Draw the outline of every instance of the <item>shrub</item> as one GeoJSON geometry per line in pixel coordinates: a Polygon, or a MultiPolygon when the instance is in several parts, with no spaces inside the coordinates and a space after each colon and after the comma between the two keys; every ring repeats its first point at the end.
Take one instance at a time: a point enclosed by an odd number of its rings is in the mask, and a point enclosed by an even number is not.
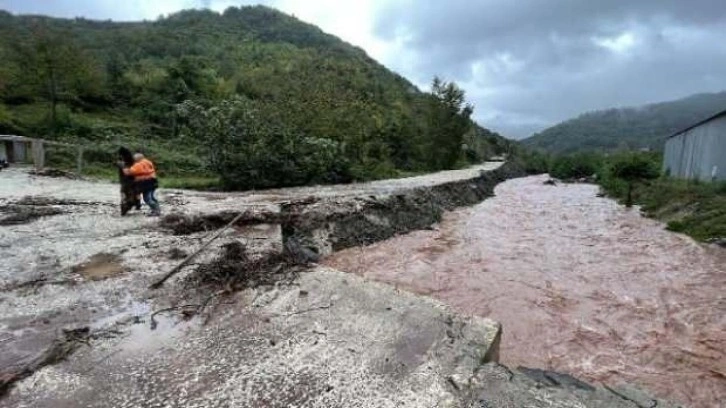
{"type": "Polygon", "coordinates": [[[561,179],[576,179],[592,177],[598,173],[602,164],[602,157],[592,154],[576,154],[567,156],[560,156],[554,159],[550,168],[550,174],[554,177],[561,179]]]}
{"type": "Polygon", "coordinates": [[[179,106],[178,113],[184,121],[185,136],[205,140],[203,151],[210,169],[218,175],[225,189],[251,189],[301,185],[313,183],[345,182],[350,180],[350,168],[342,153],[341,144],[329,139],[311,137],[288,125],[279,116],[272,105],[267,105],[238,96],[210,108],[188,101],[179,106]]]}

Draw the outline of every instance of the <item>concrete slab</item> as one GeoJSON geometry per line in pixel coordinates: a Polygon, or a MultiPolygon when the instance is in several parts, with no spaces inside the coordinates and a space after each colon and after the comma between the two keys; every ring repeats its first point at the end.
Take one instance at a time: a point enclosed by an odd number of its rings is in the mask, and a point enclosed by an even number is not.
{"type": "Polygon", "coordinates": [[[438,302],[334,270],[319,268],[302,274],[293,284],[265,291],[251,290],[236,295],[229,306],[204,326],[197,319],[189,322],[165,321],[167,327],[150,332],[148,321],[135,326],[126,337],[95,342],[92,348],[81,350],[69,361],[43,369],[23,382],[3,402],[4,406],[63,407],[291,407],[432,407],[457,402],[456,390],[450,379],[453,375],[468,381],[480,365],[495,356],[500,333],[500,324],[484,318],[459,316],[438,302]]]}

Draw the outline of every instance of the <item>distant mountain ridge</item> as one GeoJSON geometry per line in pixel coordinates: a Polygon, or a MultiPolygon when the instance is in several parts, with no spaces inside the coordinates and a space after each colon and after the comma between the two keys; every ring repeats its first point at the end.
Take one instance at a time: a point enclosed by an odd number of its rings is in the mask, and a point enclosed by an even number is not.
{"type": "Polygon", "coordinates": [[[617,108],[586,113],[551,127],[522,141],[525,145],[554,153],[570,153],[584,151],[650,148],[654,150],[661,150],[668,136],[704,119],[726,109],[726,90],[725,92],[696,94],[679,100],[626,108],[617,108]]]}

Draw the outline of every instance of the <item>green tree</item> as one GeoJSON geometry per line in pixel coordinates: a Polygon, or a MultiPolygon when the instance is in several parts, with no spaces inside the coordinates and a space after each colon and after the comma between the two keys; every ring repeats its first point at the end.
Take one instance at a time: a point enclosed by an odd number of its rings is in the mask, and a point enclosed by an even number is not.
{"type": "Polygon", "coordinates": [[[104,93],[104,79],[103,74],[95,60],[75,43],[67,33],[49,29],[43,26],[35,26],[31,31],[30,39],[16,45],[16,56],[17,64],[20,70],[17,80],[30,88],[32,93],[45,99],[49,102],[50,131],[54,133],[57,129],[58,119],[58,104],[65,102],[75,103],[80,98],[96,98],[104,93]]]}
{"type": "Polygon", "coordinates": [[[306,136],[297,130],[286,125],[274,107],[245,98],[237,97],[208,108],[194,101],[187,101],[179,105],[178,110],[187,137],[194,139],[204,138],[202,153],[207,159],[211,170],[218,174],[225,188],[232,189],[250,189],[300,185],[319,182],[340,182],[349,181],[347,163],[341,156],[341,146],[333,140],[306,136]]]}
{"type": "Polygon", "coordinates": [[[615,177],[625,181],[627,185],[626,206],[630,208],[633,204],[633,199],[632,195],[634,184],[646,180],[654,179],[659,177],[659,171],[654,162],[643,155],[630,153],[617,158],[613,163],[611,169],[611,174],[615,177]]]}
{"type": "Polygon", "coordinates": [[[473,106],[465,103],[465,92],[454,83],[442,81],[439,77],[434,77],[432,84],[432,89],[428,104],[428,122],[429,128],[428,161],[435,170],[453,168],[462,155],[462,147],[464,136],[471,127],[470,118],[473,112],[473,106]]]}

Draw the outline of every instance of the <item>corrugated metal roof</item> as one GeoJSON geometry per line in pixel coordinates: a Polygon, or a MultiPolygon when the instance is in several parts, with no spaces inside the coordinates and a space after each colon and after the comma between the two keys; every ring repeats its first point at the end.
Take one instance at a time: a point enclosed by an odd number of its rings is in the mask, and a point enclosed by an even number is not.
{"type": "Polygon", "coordinates": [[[705,119],[690,126],[671,135],[666,139],[668,139],[672,138],[688,131],[703,124],[726,115],[726,110],[725,110],[716,114],[705,119]]]}

